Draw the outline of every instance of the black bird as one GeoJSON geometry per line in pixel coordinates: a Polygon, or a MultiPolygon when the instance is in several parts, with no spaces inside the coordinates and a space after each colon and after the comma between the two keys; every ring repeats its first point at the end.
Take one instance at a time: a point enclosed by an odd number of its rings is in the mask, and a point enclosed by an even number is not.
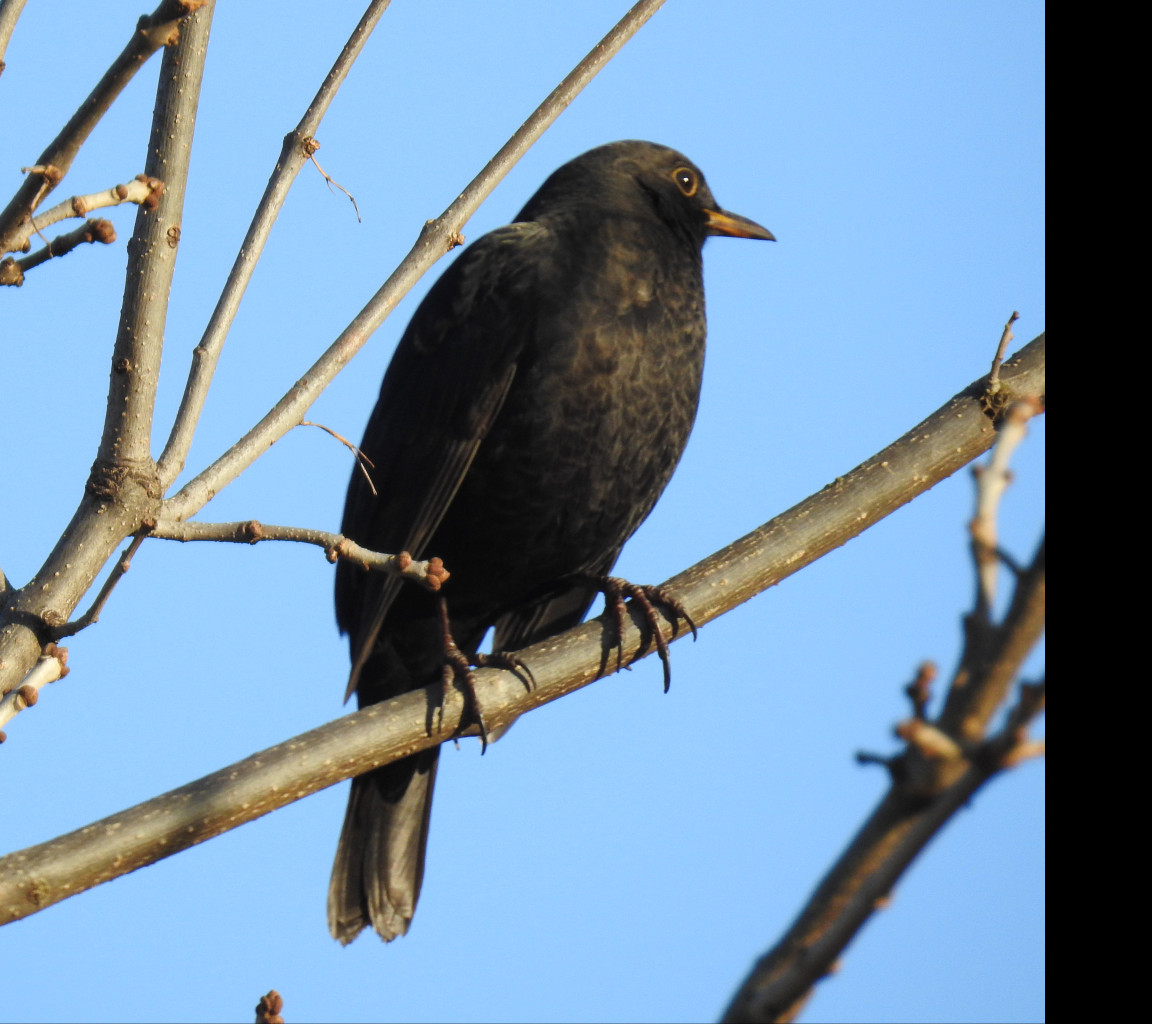
{"type": "MultiPolygon", "coordinates": [[[[719,209],[698,167],[675,150],[648,142],[624,141],[595,148],[554,171],[511,224],[485,235],[463,251],[425,296],[397,346],[361,446],[374,467],[375,496],[359,471],[351,475],[343,521],[344,534],[372,549],[441,557],[453,575],[443,588],[455,643],[470,656],[493,625],[495,650],[515,650],[571,627],[582,619],[625,542],[649,514],[684,450],[696,413],[704,358],[705,320],[701,251],[708,235],[774,239],[763,226],[719,209]]],[[[328,895],[329,929],[346,944],[370,923],[385,942],[407,931],[421,888],[438,747],[354,778],[328,895]]],[[[341,561],[336,572],[336,619],[350,638],[352,669],[349,685],[362,707],[426,685],[443,673],[445,648],[438,596],[341,561]]]]}

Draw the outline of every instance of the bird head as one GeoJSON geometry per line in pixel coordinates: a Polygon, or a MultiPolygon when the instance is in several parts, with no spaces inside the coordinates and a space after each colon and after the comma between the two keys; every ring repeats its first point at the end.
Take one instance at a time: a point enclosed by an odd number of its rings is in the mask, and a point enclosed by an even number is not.
{"type": "Polygon", "coordinates": [[[711,235],[776,240],[772,233],[754,221],[722,209],[713,196],[701,170],[684,155],[668,147],[646,141],[628,140],[608,144],[588,151],[554,171],[517,217],[517,221],[544,220],[556,215],[584,222],[597,215],[608,218],[653,216],[700,246],[711,235]]]}

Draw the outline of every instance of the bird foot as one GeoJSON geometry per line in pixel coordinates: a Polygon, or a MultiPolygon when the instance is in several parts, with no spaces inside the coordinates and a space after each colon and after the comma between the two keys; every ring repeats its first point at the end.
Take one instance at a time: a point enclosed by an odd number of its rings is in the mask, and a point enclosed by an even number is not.
{"type": "Polygon", "coordinates": [[[607,613],[611,616],[616,632],[617,670],[622,666],[624,619],[626,612],[626,599],[632,599],[640,609],[662,664],[665,693],[669,690],[671,678],[669,648],[661,629],[661,614],[672,624],[673,638],[677,635],[681,618],[687,622],[695,641],[698,628],[682,603],[661,586],[634,584],[617,576],[586,576],[604,596],[607,613]]]}
{"type": "Polygon", "coordinates": [[[518,657],[502,652],[467,655],[457,645],[452,634],[446,601],[441,597],[439,604],[444,659],[443,678],[446,691],[455,684],[460,686],[465,698],[465,712],[460,724],[462,729],[468,724],[476,724],[482,744],[482,755],[486,750],[489,740],[489,730],[477,697],[475,677],[472,672],[473,668],[493,667],[511,671],[521,679],[529,690],[534,681],[527,665],[518,657]]]}

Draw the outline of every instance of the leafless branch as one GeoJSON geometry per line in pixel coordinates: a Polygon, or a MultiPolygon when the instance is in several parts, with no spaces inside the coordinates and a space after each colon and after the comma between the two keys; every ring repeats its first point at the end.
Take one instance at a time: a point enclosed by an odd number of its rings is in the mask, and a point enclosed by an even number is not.
{"type": "Polygon", "coordinates": [[[51,240],[44,247],[28,256],[17,259],[7,257],[0,261],[0,286],[22,286],[25,272],[53,258],[65,255],[81,244],[99,242],[107,245],[117,240],[113,224],[105,219],[91,219],[69,232],[64,233],[51,240]]]}
{"type": "Polygon", "coordinates": [[[1032,416],[1042,411],[1036,402],[1023,399],[1012,404],[1002,417],[999,437],[987,466],[973,468],[977,478],[976,497],[976,513],[969,526],[977,580],[977,600],[974,614],[986,619],[990,616],[995,600],[999,565],[1004,560],[998,545],[997,532],[997,520],[1000,502],[1011,480],[1011,475],[1008,467],[1011,456],[1026,435],[1026,423],[1032,416]]]}
{"type": "MultiPolygon", "coordinates": [[[[129,248],[129,267],[119,336],[113,358],[108,408],[100,448],[81,501],[59,541],[34,578],[12,595],[0,615],[0,689],[29,671],[55,629],[63,627],[120,542],[138,531],[144,518],[156,512],[160,497],[149,447],[151,415],[173,252],[179,238],[179,221],[206,28],[212,11],[210,6],[187,23],[182,37],[164,56],[146,167],[147,176],[166,180],[167,186],[156,211],[138,208],[136,232],[129,248]],[[142,263],[138,258],[146,247],[152,256],[142,263]],[[129,323],[138,329],[130,337],[129,323]]],[[[201,0],[191,0],[175,5],[166,0],[157,11],[201,7],[201,0]]],[[[174,22],[157,45],[163,44],[175,30],[174,22]]]]}
{"type": "Polygon", "coordinates": [[[165,503],[164,516],[179,519],[189,518],[290,429],[300,423],[311,404],[370,337],[426,270],[451,248],[463,225],[512,167],[586,85],[661,6],[664,0],[640,0],[544,101],[441,216],[425,224],[413,249],[347,328],[274,408],[242,439],[165,503]]]}
{"type": "Polygon", "coordinates": [[[361,449],[339,433],[327,426],[310,420],[302,420],[299,426],[313,426],[327,433],[346,447],[353,453],[358,468],[363,475],[371,492],[374,496],[378,493],[369,472],[369,468],[374,468],[374,463],[364,453],[361,449]]]}
{"type": "Polygon", "coordinates": [[[162,0],[153,13],[140,18],[126,46],[73,116],[41,155],[22,185],[0,216],[0,253],[14,251],[12,240],[21,230],[24,223],[69,170],[80,148],[100,119],[137,71],[156,50],[172,41],[182,20],[207,0],[162,0]]]}
{"type": "Polygon", "coordinates": [[[104,479],[125,472],[136,475],[142,487],[160,497],[151,456],[152,417],[162,351],[168,303],[178,244],[201,82],[214,5],[208,1],[184,23],[178,42],[166,48],[161,65],[144,175],[167,184],[153,209],[144,204],[138,209],[134,234],[128,249],[125,294],[113,353],[111,378],[103,434],[92,474],[97,487],[106,486],[104,479]]]}
{"type": "MultiPolygon", "coordinates": [[[[0,923],[23,917],[71,895],[179,851],[318,790],[449,739],[460,729],[466,697],[437,683],[336,720],[190,784],[70,834],[0,858],[0,923]]],[[[785,513],[664,584],[700,626],[783,579],[854,536],[956,470],[991,445],[995,433],[981,401],[984,380],[972,385],[875,457],[785,513]]],[[[520,676],[491,667],[474,672],[476,694],[490,730],[509,723],[521,714],[590,683],[602,673],[605,639],[614,640],[615,626],[597,619],[519,653],[534,682],[528,690],[520,676]]],[[[1043,337],[1036,339],[1005,366],[1004,388],[1012,395],[1044,393],[1043,337]]],[[[652,652],[652,646],[631,618],[621,636],[625,662],[652,652]]],[[[665,638],[672,639],[672,626],[664,626],[665,638]]]]}
{"type": "Polygon", "coordinates": [[[80,619],[64,624],[53,629],[52,634],[57,641],[76,634],[99,621],[99,618],[105,604],[119,581],[129,570],[134,556],[143,540],[143,535],[137,535],[118,559],[92,605],[80,619]]]}
{"type": "Polygon", "coordinates": [[[995,395],[999,390],[999,370],[1005,354],[1013,337],[1011,329],[1013,324],[1019,319],[1018,311],[1013,311],[1003,330],[1002,334],[992,365],[989,377],[988,390],[990,395],[995,395]]]}
{"type": "Polygon", "coordinates": [[[311,152],[310,159],[313,164],[325,180],[330,190],[334,188],[345,194],[352,204],[357,218],[358,222],[362,221],[356,201],[353,195],[328,174],[321,166],[314,156],[315,152],[319,147],[319,143],[314,140],[310,141],[315,145],[311,152]]]}
{"type": "Polygon", "coordinates": [[[263,541],[285,541],[311,544],[322,547],[330,563],[343,559],[369,570],[386,571],[420,584],[434,592],[451,576],[439,558],[417,561],[406,551],[395,554],[379,553],[363,547],[341,534],[314,529],[268,524],[253,520],[222,523],[207,523],[188,521],[161,520],[150,529],[149,536],[176,541],[209,541],[252,544],[263,541]]]}
{"type": "MultiPolygon", "coordinates": [[[[896,734],[907,743],[902,755],[891,758],[860,754],[860,762],[885,764],[893,779],[889,791],[821,883],[781,941],[758,961],[725,1013],[724,1021],[792,1021],[806,1002],[815,984],[833,970],[842,952],[876,910],[886,906],[890,892],[906,868],[947,821],[995,774],[1036,753],[1036,744],[1027,739],[1027,727],[1043,706],[1043,689],[1022,684],[1019,699],[999,733],[986,735],[989,718],[1002,703],[1025,657],[1042,633],[1044,613],[1044,544],[1017,583],[1013,603],[1002,623],[994,624],[986,612],[984,585],[977,588],[976,609],[965,618],[965,646],[942,712],[933,723],[924,714],[935,669],[922,667],[916,680],[906,691],[912,703],[913,716],[897,725],[896,734]]],[[[1032,403],[1017,391],[987,469],[978,476],[982,514],[993,515],[1002,489],[1004,460],[1019,441],[1020,415],[1012,411],[1032,403]]],[[[983,573],[982,557],[973,545],[977,576],[983,573]]],[[[1043,384],[1030,396],[1039,412],[1043,384]]]]}
{"type": "Polygon", "coordinates": [[[77,195],[60,203],[39,215],[28,218],[23,227],[14,240],[17,244],[12,248],[16,251],[25,251],[32,235],[59,221],[75,217],[83,217],[95,209],[119,205],[123,203],[134,203],[154,209],[165,186],[163,182],[142,174],[131,181],[103,191],[81,196],[77,195]]]}
{"type": "Polygon", "coordinates": [[[0,0],[0,75],[5,67],[4,57],[9,42],[17,21],[25,5],[26,0],[0,0]]]}
{"type": "MultiPolygon", "coordinates": [[[[48,684],[61,678],[68,673],[67,662],[67,649],[48,644],[43,654],[31,671],[27,674],[18,686],[4,693],[0,700],[0,726],[5,724],[21,711],[36,704],[39,697],[39,691],[48,684]]],[[[0,730],[0,742],[4,739],[4,734],[0,730]]]]}

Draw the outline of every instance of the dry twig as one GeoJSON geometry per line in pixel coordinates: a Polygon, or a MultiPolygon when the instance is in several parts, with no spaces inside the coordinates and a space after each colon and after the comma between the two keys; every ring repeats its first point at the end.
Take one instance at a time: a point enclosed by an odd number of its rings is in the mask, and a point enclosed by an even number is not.
{"type": "Polygon", "coordinates": [[[341,534],[305,528],[267,524],[254,520],[220,523],[207,523],[192,521],[161,520],[150,525],[148,536],[184,542],[207,541],[252,544],[263,541],[287,541],[321,546],[330,562],[344,559],[367,570],[386,571],[419,584],[435,592],[451,576],[439,558],[416,561],[407,551],[391,554],[376,552],[363,547],[341,534]]]}

